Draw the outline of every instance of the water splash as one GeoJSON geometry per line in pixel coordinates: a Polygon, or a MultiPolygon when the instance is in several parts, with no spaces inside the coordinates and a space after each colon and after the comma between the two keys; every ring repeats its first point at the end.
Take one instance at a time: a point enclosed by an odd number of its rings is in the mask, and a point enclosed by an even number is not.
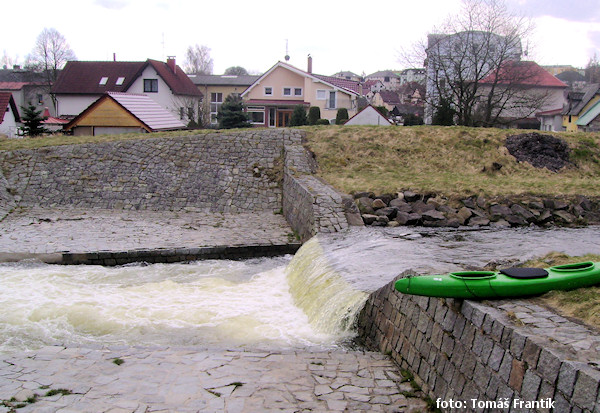
{"type": "Polygon", "coordinates": [[[305,312],[311,324],[320,332],[341,336],[350,336],[352,326],[357,314],[362,308],[368,297],[367,293],[353,288],[333,266],[320,245],[319,237],[313,237],[300,248],[286,269],[287,277],[295,304],[305,312]]]}

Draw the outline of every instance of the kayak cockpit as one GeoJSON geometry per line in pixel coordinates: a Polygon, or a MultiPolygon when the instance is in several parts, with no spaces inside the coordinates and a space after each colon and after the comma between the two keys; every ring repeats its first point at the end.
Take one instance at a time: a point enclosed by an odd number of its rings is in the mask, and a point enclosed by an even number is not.
{"type": "Polygon", "coordinates": [[[462,272],[454,272],[450,273],[450,276],[456,278],[466,280],[475,280],[490,279],[496,277],[496,272],[488,271],[464,271],[462,272]]]}
{"type": "Polygon", "coordinates": [[[578,263],[555,266],[551,267],[550,270],[560,272],[566,272],[585,271],[593,269],[595,266],[594,262],[589,261],[587,262],[582,262],[578,263]]]}

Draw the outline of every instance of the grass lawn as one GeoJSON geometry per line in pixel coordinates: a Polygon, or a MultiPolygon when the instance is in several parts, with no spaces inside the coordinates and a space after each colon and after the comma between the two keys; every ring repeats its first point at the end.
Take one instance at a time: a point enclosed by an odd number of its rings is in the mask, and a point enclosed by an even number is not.
{"type": "Polygon", "coordinates": [[[450,197],[475,194],[493,196],[526,194],[547,195],[579,195],[600,196],[600,133],[551,133],[569,143],[572,166],[564,168],[558,173],[536,168],[527,163],[519,163],[508,152],[504,145],[505,139],[509,136],[529,131],[478,128],[421,126],[413,127],[337,126],[306,127],[309,148],[315,153],[319,164],[319,175],[333,186],[346,193],[369,191],[377,193],[393,193],[403,189],[439,193],[450,197]],[[503,166],[499,171],[491,171],[493,162],[503,166]]]}

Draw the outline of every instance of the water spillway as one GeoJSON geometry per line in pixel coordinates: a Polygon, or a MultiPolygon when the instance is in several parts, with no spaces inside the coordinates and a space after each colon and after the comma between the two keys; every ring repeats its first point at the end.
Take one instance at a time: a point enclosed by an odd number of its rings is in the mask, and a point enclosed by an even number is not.
{"type": "Polygon", "coordinates": [[[211,260],[180,264],[126,265],[118,267],[84,266],[60,266],[29,262],[0,265],[0,351],[33,349],[49,344],[169,346],[275,348],[335,347],[354,334],[352,329],[355,315],[359,312],[369,293],[386,284],[398,274],[409,268],[421,273],[449,272],[473,266],[482,266],[493,260],[522,260],[554,251],[562,251],[572,255],[600,252],[600,231],[594,227],[579,229],[487,231],[363,230],[342,234],[320,235],[307,242],[293,257],[259,258],[242,261],[211,260]]]}

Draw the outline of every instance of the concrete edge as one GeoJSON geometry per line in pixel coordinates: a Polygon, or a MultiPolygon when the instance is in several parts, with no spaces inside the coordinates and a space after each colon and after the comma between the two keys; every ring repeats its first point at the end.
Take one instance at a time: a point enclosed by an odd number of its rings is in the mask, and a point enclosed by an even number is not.
{"type": "Polygon", "coordinates": [[[61,252],[46,254],[24,253],[0,253],[0,262],[16,262],[26,260],[34,260],[49,264],[74,265],[91,265],[114,266],[137,262],[156,263],[169,263],[213,259],[232,259],[230,260],[278,256],[295,253],[302,245],[299,241],[285,244],[262,244],[231,246],[212,246],[192,248],[169,248],[147,249],[136,249],[125,251],[101,251],[76,253],[72,252],[61,252]]]}

